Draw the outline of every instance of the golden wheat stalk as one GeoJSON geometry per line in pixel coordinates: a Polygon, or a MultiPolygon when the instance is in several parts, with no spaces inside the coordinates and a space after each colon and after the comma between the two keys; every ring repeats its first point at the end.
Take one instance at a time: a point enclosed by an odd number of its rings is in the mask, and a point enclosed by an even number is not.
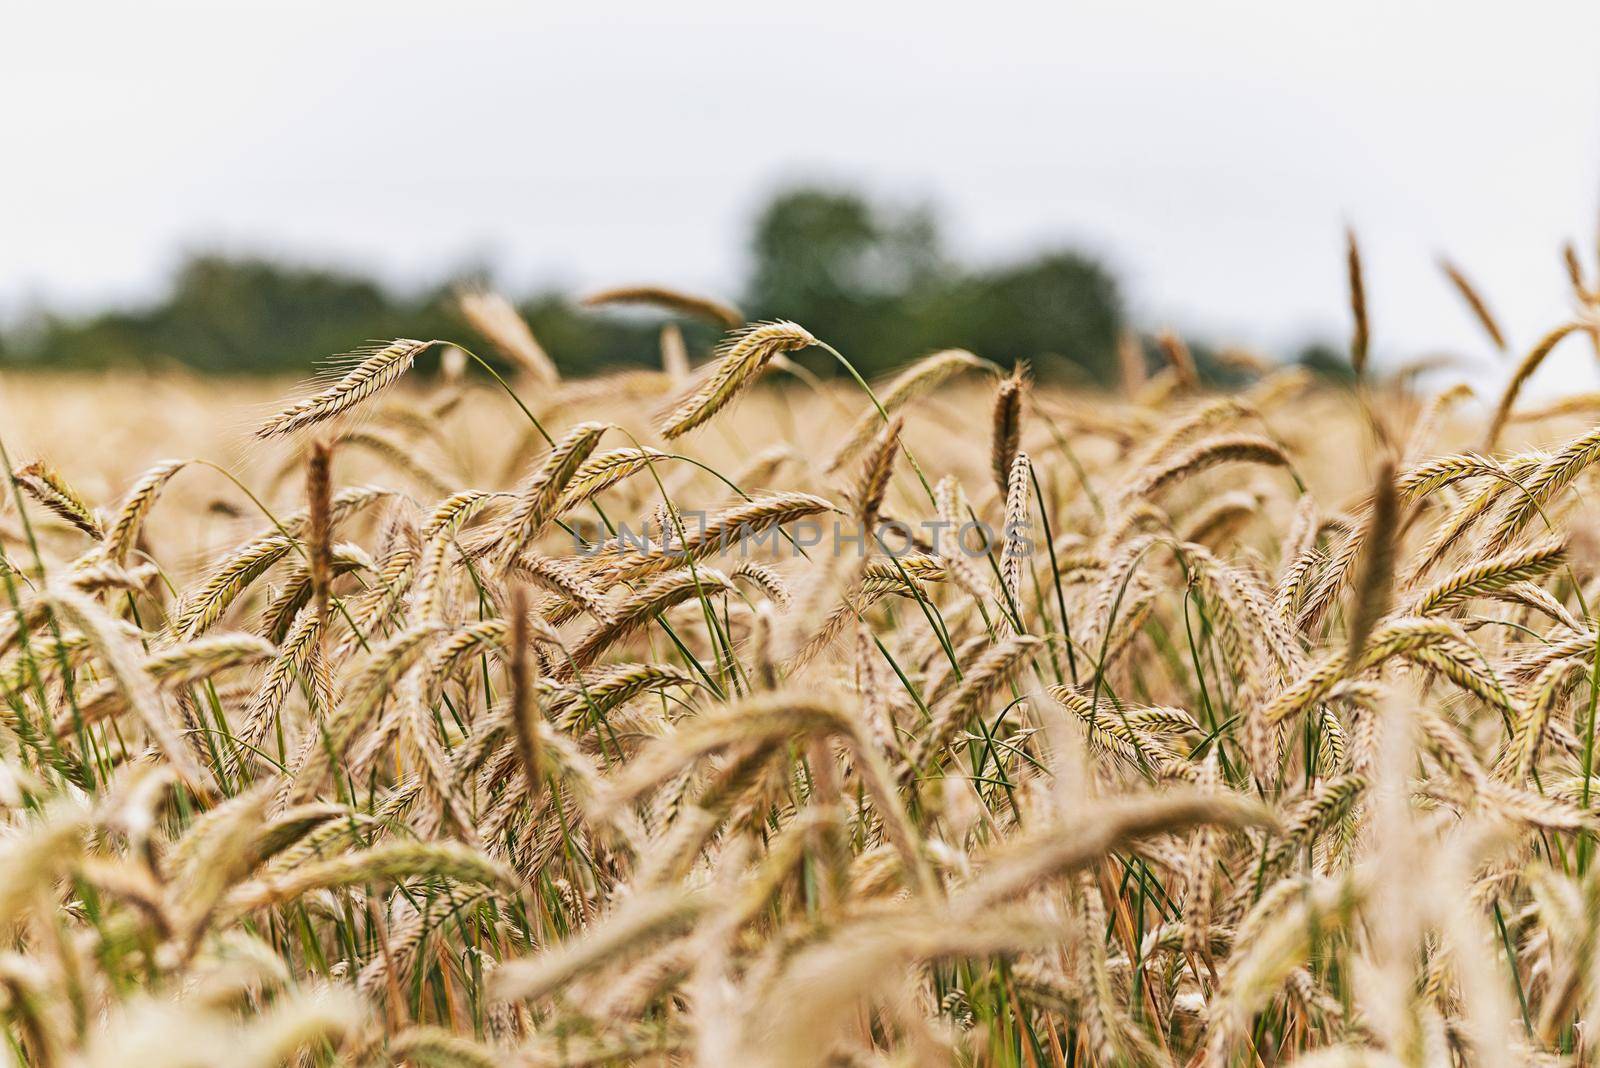
{"type": "Polygon", "coordinates": [[[697,318],[726,329],[736,329],[746,321],[742,313],[730,304],[711,298],[700,296],[664,286],[639,285],[611,288],[588,295],[581,302],[590,307],[613,305],[646,305],[693,318],[697,318]]]}
{"type": "Polygon", "coordinates": [[[536,958],[509,963],[495,971],[490,992],[494,997],[504,1000],[527,1001],[545,996],[573,978],[591,970],[622,953],[632,951],[640,945],[686,929],[710,903],[705,895],[671,890],[635,896],[613,912],[599,929],[536,958]]]}
{"type": "Polygon", "coordinates": [[[332,446],[326,441],[320,440],[312,443],[306,466],[306,488],[309,518],[306,543],[311,596],[320,615],[326,616],[332,572],[331,553],[331,468],[332,446]]]}
{"type": "Polygon", "coordinates": [[[675,387],[680,387],[691,378],[691,364],[687,346],[682,331],[675,322],[667,322],[662,325],[659,335],[659,345],[661,357],[662,369],[675,387]]]}
{"type": "Polygon", "coordinates": [[[529,804],[536,803],[543,785],[543,771],[537,719],[541,714],[530,661],[531,643],[528,621],[528,606],[519,591],[514,591],[511,601],[510,670],[512,692],[510,718],[514,728],[526,783],[526,795],[529,804]]]}
{"type": "Polygon", "coordinates": [[[1495,447],[1523,386],[1527,380],[1561,341],[1571,334],[1582,331],[1595,335],[1597,329],[1591,324],[1579,320],[1560,325],[1549,332],[1533,347],[1518,365],[1502,394],[1485,436],[1484,451],[1492,451],[1495,447]]]}
{"type": "Polygon", "coordinates": [[[1466,304],[1497,350],[1503,354],[1508,347],[1499,325],[1480,293],[1460,269],[1448,259],[1442,257],[1438,262],[1440,268],[1466,304]]]}
{"type": "Polygon", "coordinates": [[[1188,346],[1176,332],[1171,330],[1161,330],[1156,337],[1157,347],[1170,366],[1178,385],[1189,391],[1197,390],[1200,384],[1199,373],[1192,354],[1188,346]]]}
{"type": "Polygon", "coordinates": [[[287,805],[304,803],[312,799],[361,732],[367,728],[390,694],[390,690],[425,648],[425,643],[439,632],[441,626],[434,622],[426,622],[410,627],[372,650],[362,668],[350,682],[339,710],[320,729],[309,736],[301,759],[286,787],[284,798],[287,805]]]}
{"type": "Polygon", "coordinates": [[[457,294],[457,307],[472,327],[491,341],[497,350],[536,382],[549,386],[559,384],[560,376],[553,362],[535,337],[527,322],[510,302],[499,293],[482,289],[466,289],[457,294]]]}
{"type": "Polygon", "coordinates": [[[780,493],[756,497],[704,518],[702,522],[679,531],[674,523],[666,525],[658,552],[642,552],[626,545],[609,547],[591,558],[590,570],[613,581],[645,578],[726,552],[737,552],[742,556],[750,551],[750,542],[763,532],[835,509],[832,503],[818,496],[802,493],[780,493]]]}
{"type": "Polygon", "coordinates": [[[163,461],[153,466],[140,476],[128,492],[105,536],[105,551],[109,560],[120,563],[138,540],[145,520],[168,481],[191,462],[180,459],[163,461]]]}
{"type": "Polygon", "coordinates": [[[1420,616],[1458,605],[1473,598],[1485,596],[1515,584],[1546,574],[1560,566],[1567,559],[1565,538],[1553,535],[1523,549],[1509,551],[1464,567],[1415,595],[1406,614],[1420,616]]]}
{"type": "Polygon", "coordinates": [[[313,891],[347,886],[412,879],[445,879],[508,889],[520,885],[514,873],[481,853],[451,842],[395,842],[305,865],[294,872],[268,880],[245,884],[229,895],[225,908],[236,915],[291,902],[313,891]]]}
{"type": "Polygon", "coordinates": [[[1361,254],[1354,229],[1346,228],[1346,270],[1349,302],[1352,318],[1352,330],[1350,346],[1351,364],[1358,378],[1366,375],[1370,337],[1365,287],[1361,254]]]}
{"type": "Polygon", "coordinates": [[[621,448],[592,455],[580,466],[569,481],[557,510],[558,514],[564,513],[591,499],[605,490],[636,474],[650,469],[659,461],[673,458],[669,453],[647,446],[621,448]]]}
{"type": "Polygon", "coordinates": [[[923,731],[908,760],[908,768],[914,774],[926,768],[935,757],[942,752],[971,714],[1033,656],[1042,644],[1040,639],[1025,635],[1015,635],[987,650],[974,662],[965,667],[960,684],[934,707],[931,721],[923,731]]]}
{"type": "Polygon", "coordinates": [[[646,625],[668,609],[689,599],[708,597],[732,588],[732,582],[726,575],[712,568],[688,568],[663,575],[615,604],[609,618],[602,621],[580,639],[571,652],[569,667],[580,669],[588,666],[606,649],[646,625]]]}
{"type": "Polygon", "coordinates": [[[540,464],[517,488],[513,504],[501,525],[495,550],[501,560],[510,560],[529,546],[549,521],[555,517],[562,494],[610,425],[598,422],[584,422],[573,427],[554,443],[540,464]]]}
{"type": "Polygon", "coordinates": [[[800,326],[790,322],[777,321],[757,324],[733,334],[719,347],[717,359],[698,386],[682,397],[658,418],[657,431],[668,440],[679,437],[700,426],[729,404],[758,378],[767,364],[777,355],[816,344],[816,339],[800,326]]]}
{"type": "Polygon", "coordinates": [[[256,436],[262,439],[287,435],[334,418],[351,410],[394,383],[410,369],[418,356],[440,341],[398,340],[354,351],[348,356],[359,361],[354,368],[331,385],[285,408],[271,417],[257,429],[256,436]]]}
{"type": "MultiPolygon", "coordinates": [[[[183,594],[174,625],[181,637],[192,638],[215,623],[246,588],[273,566],[296,549],[298,537],[310,523],[309,512],[302,510],[283,519],[275,528],[244,543],[222,559],[196,588],[183,594]]],[[[392,491],[378,487],[358,486],[335,493],[329,504],[329,530],[349,516],[376,501],[390,496],[392,491]]]]}
{"type": "Polygon", "coordinates": [[[1486,503],[1492,504],[1498,498],[1506,501],[1495,527],[1484,541],[1491,552],[1503,550],[1526,524],[1539,514],[1542,507],[1578,478],[1580,474],[1600,457],[1600,426],[1571,440],[1546,458],[1535,454],[1527,459],[1534,465],[1530,476],[1523,466],[1513,468],[1509,485],[1486,503]]]}
{"type": "Polygon", "coordinates": [[[1438,490],[1468,479],[1492,478],[1510,481],[1510,474],[1506,465],[1494,459],[1473,453],[1466,453],[1437,457],[1420,463],[1406,470],[1397,480],[1397,487],[1403,498],[1412,499],[1426,497],[1438,490]]]}
{"type": "Polygon", "coordinates": [[[875,536],[880,512],[889,487],[895,461],[901,449],[900,437],[904,426],[904,418],[896,415],[880,432],[857,480],[852,496],[855,503],[856,518],[860,524],[863,536],[871,538],[875,536]]]}
{"type": "Polygon", "coordinates": [[[567,604],[576,607],[602,621],[610,617],[610,607],[605,603],[603,592],[575,567],[568,562],[532,553],[524,553],[513,562],[513,573],[528,579],[535,585],[554,594],[567,604]]]}
{"type": "Polygon", "coordinates": [[[1273,466],[1292,467],[1291,462],[1281,446],[1265,438],[1252,435],[1230,435],[1204,441],[1173,457],[1138,474],[1125,492],[1125,499],[1130,502],[1155,496],[1168,487],[1224,463],[1249,463],[1273,466]]]}
{"type": "Polygon", "coordinates": [[[1346,655],[1352,662],[1359,659],[1374,628],[1387,611],[1392,601],[1401,522],[1399,495],[1395,483],[1395,466],[1392,459],[1386,459],[1380,464],[1372,496],[1372,507],[1364,531],[1359,572],[1352,591],[1351,604],[1346,625],[1346,655]]]}
{"type": "Polygon", "coordinates": [[[106,667],[110,679],[168,761],[191,789],[203,790],[203,774],[163,707],[154,680],[144,668],[138,646],[118,628],[113,617],[82,593],[64,588],[46,588],[45,597],[85,635],[91,648],[106,667]]]}
{"type": "Polygon", "coordinates": [[[1009,602],[1020,620],[1023,607],[1022,572],[1031,551],[1032,537],[1032,523],[1030,503],[1032,494],[1032,465],[1027,453],[1017,452],[1013,457],[1006,484],[1004,545],[1001,562],[1002,583],[1009,602]]]}
{"type": "Polygon", "coordinates": [[[996,392],[991,419],[991,468],[1000,494],[1003,498],[1008,491],[1013,461],[1020,447],[1022,406],[1027,380],[1027,366],[1019,362],[1011,375],[1002,381],[996,392]]]}
{"type": "Polygon", "coordinates": [[[15,482],[52,514],[92,538],[100,541],[105,536],[99,518],[57,471],[42,461],[36,461],[17,469],[13,474],[15,482]]]}
{"type": "Polygon", "coordinates": [[[277,655],[259,684],[242,718],[235,724],[235,737],[239,745],[240,760],[244,759],[267,735],[288,696],[297,676],[306,672],[324,626],[324,616],[313,607],[301,608],[285,633],[277,655]]]}
{"type": "MultiPolygon", "coordinates": [[[[261,613],[260,630],[273,640],[278,640],[291,623],[298,610],[313,599],[313,584],[309,561],[292,566],[283,576],[281,585],[261,613]]],[[[374,573],[378,570],[375,563],[362,548],[352,542],[340,542],[330,546],[327,553],[329,581],[341,575],[363,571],[374,573]]]]}
{"type": "Polygon", "coordinates": [[[836,473],[853,460],[873,439],[883,422],[883,413],[893,415],[919,397],[926,396],[954,377],[968,370],[997,371],[994,365],[964,350],[954,349],[939,351],[922,358],[902,372],[879,392],[879,406],[868,406],[846,432],[843,442],[835,451],[824,468],[829,474],[836,473]]]}

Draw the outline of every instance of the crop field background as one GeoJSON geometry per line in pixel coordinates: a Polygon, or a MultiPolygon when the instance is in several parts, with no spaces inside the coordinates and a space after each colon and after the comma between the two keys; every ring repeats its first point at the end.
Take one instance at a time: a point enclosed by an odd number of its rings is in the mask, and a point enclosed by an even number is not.
{"type": "Polygon", "coordinates": [[[739,322],[732,308],[667,289],[613,295],[665,311],[658,368],[564,381],[510,305],[486,291],[463,296],[460,341],[375,341],[304,384],[159,375],[10,375],[0,382],[7,493],[1,511],[0,1016],[11,1061],[39,1065],[1483,1065],[1591,1063],[1600,992],[1594,489],[1600,398],[1522,399],[1521,385],[1552,352],[1585,359],[1595,341],[1595,301],[1574,259],[1574,314],[1477,392],[1442,375],[1368,369],[1360,260],[1352,243],[1353,377],[1340,384],[1235,356],[1237,389],[1204,386],[1182,341],[1124,347],[1120,389],[1071,390],[960,349],[932,353],[872,382],[803,325],[771,321],[732,328],[713,352],[685,346],[678,321],[739,322]]]}

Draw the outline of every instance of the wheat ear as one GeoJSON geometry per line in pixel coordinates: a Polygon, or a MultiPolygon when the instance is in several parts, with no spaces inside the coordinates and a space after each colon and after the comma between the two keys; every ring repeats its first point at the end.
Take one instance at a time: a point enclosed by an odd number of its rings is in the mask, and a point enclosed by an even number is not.
{"type": "Polygon", "coordinates": [[[256,432],[258,439],[286,435],[326,421],[351,410],[394,383],[410,369],[419,355],[439,342],[399,339],[388,343],[354,351],[351,356],[360,358],[360,362],[349,372],[332,385],[290,405],[267,420],[256,432]]]}
{"type": "Polygon", "coordinates": [[[778,321],[758,324],[732,335],[719,349],[720,355],[701,385],[690,392],[660,417],[657,427],[662,436],[671,439],[681,436],[708,421],[754,382],[769,361],[781,353],[815,345],[816,339],[808,332],[792,322],[778,321]]]}

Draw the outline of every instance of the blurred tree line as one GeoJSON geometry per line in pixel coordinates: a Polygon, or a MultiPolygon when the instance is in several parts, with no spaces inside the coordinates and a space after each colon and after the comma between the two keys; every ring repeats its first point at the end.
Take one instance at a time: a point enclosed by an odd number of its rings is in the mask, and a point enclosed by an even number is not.
{"type": "MultiPolygon", "coordinates": [[[[956,262],[944,247],[937,221],[928,209],[878,204],[848,190],[805,187],[779,192],[755,218],[749,241],[750,275],[735,299],[751,319],[790,318],[833,343],[866,373],[877,373],[935,349],[958,346],[1003,363],[1027,358],[1040,376],[1105,382],[1115,378],[1117,341],[1126,323],[1117,281],[1103,264],[1073,249],[1053,249],[1013,263],[975,267],[956,262]]],[[[303,373],[317,360],[372,339],[401,336],[454,339],[484,352],[453,305],[458,286],[480,280],[454,277],[424,292],[400,293],[356,274],[252,258],[202,254],[184,261],[165,296],[145,307],[73,317],[39,313],[0,332],[0,367],[57,369],[176,363],[211,373],[303,373]]],[[[570,293],[541,292],[516,301],[534,332],[565,374],[580,375],[609,367],[657,364],[656,322],[649,315],[583,308],[570,293]]],[[[709,328],[686,325],[690,343],[704,348],[716,339],[709,328]]]]}

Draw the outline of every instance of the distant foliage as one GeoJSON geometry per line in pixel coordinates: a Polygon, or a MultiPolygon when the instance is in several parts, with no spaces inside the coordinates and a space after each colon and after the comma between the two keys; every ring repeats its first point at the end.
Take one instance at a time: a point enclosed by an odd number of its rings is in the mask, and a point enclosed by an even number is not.
{"type": "MultiPolygon", "coordinates": [[[[946,252],[932,209],[878,204],[848,190],[806,187],[780,191],[755,217],[748,243],[747,281],[730,294],[753,319],[788,319],[813,325],[868,372],[878,372],[934,350],[961,347],[1005,363],[1032,359],[1043,376],[1110,381],[1124,315],[1117,282],[1106,268],[1082,253],[1055,247],[1022,261],[979,266],[961,265],[946,252]]],[[[185,260],[164,296],[146,306],[72,317],[45,313],[0,326],[0,366],[62,369],[175,363],[211,373],[297,373],[319,354],[347,349],[352,338],[437,337],[472,343],[476,336],[459,315],[453,293],[476,279],[454,278],[421,292],[401,292],[355,272],[312,267],[267,259],[205,253],[185,260]]],[[[658,316],[648,312],[583,307],[574,294],[546,290],[518,300],[518,308],[563,373],[581,375],[609,367],[659,365],[658,316]]],[[[684,321],[689,346],[701,352],[717,339],[714,327],[684,321]]]]}
{"type": "Polygon", "coordinates": [[[1049,368],[1067,361],[1098,380],[1109,380],[1124,314],[1117,282],[1105,267],[1079,252],[1053,249],[1021,262],[970,269],[945,254],[935,217],[928,209],[899,210],[874,206],[851,192],[805,188],[779,194],[758,217],[751,245],[754,263],[749,304],[759,318],[782,316],[812,324],[872,371],[880,371],[937,348],[963,348],[1001,361],[1034,360],[1049,368]]]}

